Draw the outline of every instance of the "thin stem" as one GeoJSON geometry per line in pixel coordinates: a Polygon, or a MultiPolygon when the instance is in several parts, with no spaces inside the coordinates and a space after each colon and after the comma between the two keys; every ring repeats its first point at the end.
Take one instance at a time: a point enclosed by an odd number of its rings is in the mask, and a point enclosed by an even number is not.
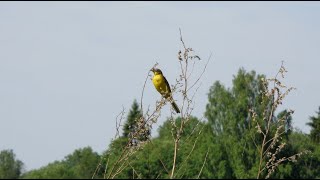
{"type": "Polygon", "coordinates": [[[200,80],[206,69],[208,64],[211,59],[212,55],[212,53],[211,53],[207,61],[203,70],[201,74],[195,82],[187,91],[188,91],[200,80]]]}
{"type": "Polygon", "coordinates": [[[175,171],[176,161],[177,154],[178,144],[178,140],[175,140],[174,155],[173,162],[173,166],[171,172],[170,179],[173,179],[174,171],[175,171]]]}
{"type": "Polygon", "coordinates": [[[199,178],[201,174],[203,169],[206,162],[209,151],[209,148],[208,148],[205,158],[204,162],[198,175],[197,179],[199,179],[199,178]]]}
{"type": "Polygon", "coordinates": [[[93,174],[91,179],[93,179],[98,171],[99,170],[100,170],[102,158],[99,163],[94,172],[94,174],[93,174]]]}

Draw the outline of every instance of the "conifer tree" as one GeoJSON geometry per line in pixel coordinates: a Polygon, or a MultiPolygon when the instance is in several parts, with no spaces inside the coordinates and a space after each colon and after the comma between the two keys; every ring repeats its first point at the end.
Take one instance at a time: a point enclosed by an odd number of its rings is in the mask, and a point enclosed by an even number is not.
{"type": "Polygon", "coordinates": [[[319,106],[319,111],[317,112],[317,116],[311,116],[310,118],[311,122],[306,123],[307,125],[311,127],[310,136],[313,142],[314,141],[316,143],[320,143],[320,108],[319,106]]]}
{"type": "Polygon", "coordinates": [[[123,127],[123,137],[132,138],[132,143],[136,143],[139,141],[143,141],[147,140],[149,135],[150,135],[150,130],[147,128],[145,123],[142,117],[142,113],[140,108],[139,105],[135,99],[128,114],[127,119],[123,127]]]}

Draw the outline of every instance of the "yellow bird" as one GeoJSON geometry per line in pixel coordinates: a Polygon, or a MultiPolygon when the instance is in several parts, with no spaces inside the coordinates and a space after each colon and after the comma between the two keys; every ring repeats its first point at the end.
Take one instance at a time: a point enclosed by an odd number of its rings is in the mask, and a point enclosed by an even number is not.
{"type": "Polygon", "coordinates": [[[155,87],[160,94],[164,97],[170,101],[174,109],[177,113],[180,113],[180,111],[177,105],[174,101],[172,97],[172,95],[169,83],[163,75],[162,71],[161,70],[156,68],[153,68],[149,71],[152,71],[154,74],[152,81],[155,87]]]}

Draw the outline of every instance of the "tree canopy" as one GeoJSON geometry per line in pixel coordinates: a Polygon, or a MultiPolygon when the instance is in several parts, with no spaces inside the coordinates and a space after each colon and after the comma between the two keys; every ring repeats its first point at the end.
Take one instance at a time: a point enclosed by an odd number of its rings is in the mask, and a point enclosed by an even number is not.
{"type": "MultiPolygon", "coordinates": [[[[155,178],[169,178],[172,169],[175,144],[174,139],[176,132],[173,125],[178,126],[186,122],[180,136],[173,178],[256,178],[260,167],[268,164],[269,160],[267,155],[261,156],[261,149],[264,137],[261,132],[265,132],[266,126],[266,114],[271,116],[271,121],[267,145],[272,144],[274,136],[279,129],[283,129],[283,133],[277,135],[282,136],[274,144],[275,148],[262,149],[274,155],[269,155],[277,160],[286,157],[287,161],[275,161],[274,169],[268,178],[320,178],[320,151],[319,136],[320,108],[316,116],[311,116],[308,124],[311,128],[310,134],[305,134],[298,130],[293,130],[292,125],[293,118],[287,109],[278,109],[277,113],[271,114],[271,103],[275,100],[265,96],[264,82],[265,76],[254,71],[247,72],[242,67],[233,78],[232,87],[226,87],[219,81],[214,82],[208,93],[208,101],[203,119],[190,115],[188,121],[182,121],[181,116],[167,118],[159,128],[157,137],[150,138],[150,131],[143,122],[144,118],[138,103],[134,100],[123,127],[122,135],[113,140],[105,151],[100,154],[88,147],[77,149],[62,160],[53,162],[38,169],[29,171],[21,175],[23,163],[16,159],[12,150],[0,151],[0,178],[92,178],[93,174],[95,178],[155,178]],[[261,130],[256,128],[259,122],[261,130]],[[311,153],[299,153],[307,150],[311,153]],[[132,143],[132,139],[135,139],[136,144],[132,143]],[[251,116],[254,111],[256,116],[251,116]],[[281,118],[285,123],[281,124],[281,118]],[[141,128],[145,130],[140,132],[141,128]]],[[[270,167],[257,177],[264,178],[269,174],[270,167]]]]}
{"type": "Polygon", "coordinates": [[[16,159],[15,155],[12,149],[8,150],[2,150],[0,153],[0,179],[18,179],[20,176],[22,172],[23,168],[23,164],[21,160],[16,159]]]}

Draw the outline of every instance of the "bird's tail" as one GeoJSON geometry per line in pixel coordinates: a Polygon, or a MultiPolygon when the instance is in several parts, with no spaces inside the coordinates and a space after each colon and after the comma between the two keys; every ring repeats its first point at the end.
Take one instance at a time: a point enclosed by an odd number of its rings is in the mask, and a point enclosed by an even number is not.
{"type": "Polygon", "coordinates": [[[173,100],[171,103],[173,107],[176,112],[176,113],[180,113],[180,111],[177,105],[173,100]]]}

